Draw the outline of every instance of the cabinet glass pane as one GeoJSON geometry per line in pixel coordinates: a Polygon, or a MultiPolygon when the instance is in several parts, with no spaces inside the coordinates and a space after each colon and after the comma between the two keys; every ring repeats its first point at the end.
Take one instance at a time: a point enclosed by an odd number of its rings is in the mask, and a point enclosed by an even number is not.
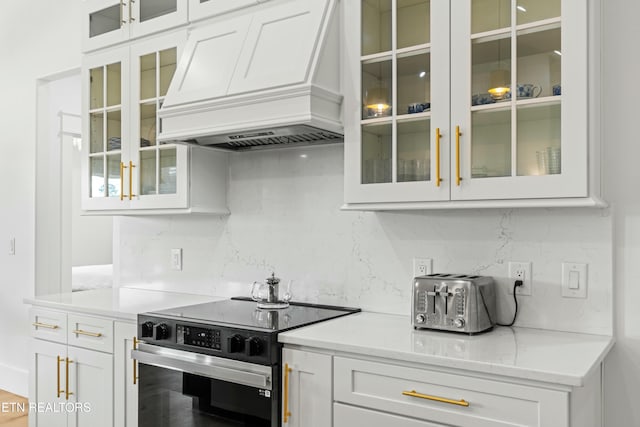
{"type": "Polygon", "coordinates": [[[104,67],[99,67],[90,70],[90,109],[100,108],[104,106],[104,67]]]}
{"type": "Polygon", "coordinates": [[[556,86],[556,94],[560,94],[561,72],[561,28],[548,30],[528,33],[524,34],[518,33],[517,38],[517,65],[518,87],[514,94],[519,98],[528,98],[540,96],[554,96],[554,86],[556,86]]]}
{"type": "Polygon", "coordinates": [[[89,15],[89,37],[93,37],[119,29],[121,25],[121,4],[118,3],[114,5],[98,11],[94,12],[89,15]]]}
{"type": "Polygon", "coordinates": [[[102,112],[95,113],[90,113],[90,153],[95,153],[104,151],[104,116],[102,112]]]}
{"type": "Polygon", "coordinates": [[[140,104],[140,147],[147,147],[156,145],[156,103],[140,104]]]}
{"type": "Polygon", "coordinates": [[[362,56],[391,50],[392,7],[391,0],[362,0],[362,41],[362,56]]]}
{"type": "Polygon", "coordinates": [[[472,19],[471,26],[472,34],[499,29],[506,28],[511,26],[511,0],[472,0],[471,7],[472,5],[471,13],[472,19]]]}
{"type": "Polygon", "coordinates": [[[392,112],[391,104],[392,96],[392,92],[391,88],[392,84],[392,64],[391,60],[371,63],[366,63],[362,65],[362,83],[363,119],[389,116],[392,112]]]}
{"type": "Polygon", "coordinates": [[[430,42],[430,0],[397,0],[397,48],[403,48],[428,43],[430,42]]]}
{"type": "MultiPolygon", "coordinates": [[[[118,154],[114,155],[107,155],[107,174],[108,178],[107,187],[107,197],[120,197],[120,191],[121,179],[120,172],[121,156],[118,154]]],[[[129,170],[126,170],[124,174],[128,174],[129,170]]]]}
{"type": "Polygon", "coordinates": [[[538,175],[561,174],[561,107],[558,102],[550,105],[520,106],[517,110],[517,175],[538,175]]]}
{"type": "Polygon", "coordinates": [[[160,150],[160,175],[159,194],[175,194],[177,186],[177,152],[175,147],[171,148],[163,149],[160,150]]]}
{"type": "Polygon", "coordinates": [[[361,164],[362,175],[361,179],[363,184],[378,183],[387,183],[391,182],[392,157],[392,123],[377,123],[362,125],[362,166],[361,164]]]}
{"type": "Polygon", "coordinates": [[[140,7],[140,14],[139,21],[142,22],[175,12],[176,12],[177,8],[177,0],[138,0],[140,7]]]}
{"type": "Polygon", "coordinates": [[[141,195],[146,195],[157,194],[156,187],[156,149],[152,150],[140,151],[140,178],[141,186],[140,191],[141,195]]]}
{"type": "Polygon", "coordinates": [[[398,58],[397,63],[398,70],[397,74],[398,84],[397,93],[398,115],[419,113],[426,111],[430,111],[430,92],[431,88],[430,83],[430,54],[423,54],[408,57],[398,58]]]}
{"type": "Polygon", "coordinates": [[[472,178],[511,176],[511,110],[476,111],[472,112],[472,136],[471,159],[471,174],[472,178]]]}
{"type": "Polygon", "coordinates": [[[397,126],[397,145],[398,149],[397,160],[397,182],[418,181],[425,181],[430,180],[430,119],[405,122],[399,122],[397,126]]]}
{"type": "Polygon", "coordinates": [[[116,110],[114,111],[109,111],[107,114],[107,151],[120,150],[121,148],[122,122],[121,124],[121,110],[116,110]]]}
{"type": "Polygon", "coordinates": [[[517,0],[517,24],[523,24],[546,19],[560,17],[561,15],[561,0],[517,0]]]}
{"type": "Polygon", "coordinates": [[[90,157],[90,177],[91,181],[90,190],[90,197],[106,197],[105,186],[104,163],[104,158],[101,156],[97,157],[90,157]]]}
{"type": "Polygon", "coordinates": [[[143,100],[156,97],[156,52],[140,57],[140,99],[143,100]]]}
{"type": "Polygon", "coordinates": [[[160,64],[160,79],[159,96],[165,96],[167,93],[170,84],[175,72],[177,64],[177,48],[172,48],[160,52],[159,56],[160,64]]]}
{"type": "Polygon", "coordinates": [[[113,106],[121,104],[121,63],[116,63],[112,64],[106,66],[107,74],[107,106],[113,106]]]}
{"type": "Polygon", "coordinates": [[[471,105],[482,105],[496,102],[506,100],[510,91],[511,83],[511,38],[497,39],[499,40],[484,41],[480,40],[473,43],[472,48],[472,94],[471,105]]]}

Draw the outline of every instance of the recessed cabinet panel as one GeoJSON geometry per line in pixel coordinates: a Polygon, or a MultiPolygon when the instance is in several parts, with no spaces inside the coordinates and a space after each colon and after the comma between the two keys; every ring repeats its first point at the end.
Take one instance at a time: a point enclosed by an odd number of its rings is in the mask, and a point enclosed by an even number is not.
{"type": "Polygon", "coordinates": [[[561,28],[554,28],[549,30],[537,31],[519,31],[517,35],[517,63],[518,87],[514,94],[516,98],[531,98],[561,95],[562,66],[561,28]]]}
{"type": "Polygon", "coordinates": [[[429,43],[431,31],[430,24],[431,0],[397,0],[397,18],[398,22],[397,41],[397,48],[400,49],[423,44],[429,43]]]}
{"type": "Polygon", "coordinates": [[[122,16],[122,8],[121,4],[116,4],[89,14],[89,36],[92,37],[98,36],[106,33],[120,29],[122,16]]]}
{"type": "Polygon", "coordinates": [[[505,177],[511,175],[511,109],[505,110],[492,110],[476,111],[472,112],[471,155],[471,178],[505,177]]]}
{"type": "Polygon", "coordinates": [[[383,52],[391,51],[392,5],[392,0],[362,0],[361,20],[362,30],[361,55],[364,56],[383,52]]]}
{"type": "Polygon", "coordinates": [[[561,15],[561,0],[518,0],[517,9],[517,24],[520,25],[562,16],[561,15]]]}
{"type": "Polygon", "coordinates": [[[474,34],[511,27],[512,0],[471,0],[471,33],[474,34]]]}
{"type": "Polygon", "coordinates": [[[390,60],[377,61],[362,64],[362,98],[363,102],[362,119],[368,119],[390,116],[393,112],[392,107],[392,99],[393,95],[392,86],[392,61],[390,60]]]}
{"type": "Polygon", "coordinates": [[[177,12],[177,0],[137,0],[140,4],[139,8],[140,12],[139,17],[140,22],[144,22],[153,19],[169,14],[177,12]]]}
{"type": "Polygon", "coordinates": [[[561,105],[557,103],[548,105],[524,105],[518,108],[517,113],[517,172],[518,176],[535,175],[554,175],[562,173],[561,162],[561,105]]]}
{"type": "Polygon", "coordinates": [[[430,181],[430,136],[431,132],[430,121],[428,118],[409,121],[405,121],[397,123],[397,144],[398,148],[397,161],[397,182],[426,181],[430,181]]]}
{"type": "Polygon", "coordinates": [[[84,11],[82,19],[83,46],[83,50],[86,51],[122,42],[127,40],[129,36],[128,14],[129,12],[128,3],[121,0],[89,0],[83,2],[84,11]]]}
{"type": "Polygon", "coordinates": [[[391,182],[392,156],[392,126],[391,122],[368,124],[362,126],[362,184],[387,183],[391,182]]]}

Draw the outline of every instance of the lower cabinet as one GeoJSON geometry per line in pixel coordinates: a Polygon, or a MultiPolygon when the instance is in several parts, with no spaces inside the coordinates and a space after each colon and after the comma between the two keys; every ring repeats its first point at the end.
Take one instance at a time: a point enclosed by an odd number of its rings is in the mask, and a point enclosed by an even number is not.
{"type": "Polygon", "coordinates": [[[373,427],[602,427],[601,370],[597,370],[586,379],[583,387],[571,387],[560,384],[540,383],[523,379],[499,377],[485,374],[465,375],[433,366],[410,364],[397,360],[354,355],[337,355],[284,347],[283,352],[284,376],[283,427],[311,426],[318,427],[349,427],[360,425],[373,427]]]}
{"type": "Polygon", "coordinates": [[[328,355],[289,349],[284,348],[283,353],[283,376],[282,380],[283,388],[282,426],[295,427],[320,427],[331,426],[332,388],[331,378],[332,374],[332,357],[328,355]]]}
{"type": "Polygon", "coordinates": [[[31,357],[29,395],[30,405],[37,405],[29,413],[29,427],[137,427],[137,387],[133,362],[130,355],[136,330],[136,323],[100,317],[32,307],[30,314],[32,322],[31,357]]]}

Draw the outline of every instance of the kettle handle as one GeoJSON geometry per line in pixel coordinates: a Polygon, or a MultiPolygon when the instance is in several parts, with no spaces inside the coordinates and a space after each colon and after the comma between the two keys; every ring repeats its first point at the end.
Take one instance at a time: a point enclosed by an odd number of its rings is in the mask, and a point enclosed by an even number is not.
{"type": "Polygon", "coordinates": [[[256,281],[254,281],[252,285],[251,292],[251,296],[252,300],[256,301],[260,301],[259,292],[259,288],[262,284],[256,281]]]}

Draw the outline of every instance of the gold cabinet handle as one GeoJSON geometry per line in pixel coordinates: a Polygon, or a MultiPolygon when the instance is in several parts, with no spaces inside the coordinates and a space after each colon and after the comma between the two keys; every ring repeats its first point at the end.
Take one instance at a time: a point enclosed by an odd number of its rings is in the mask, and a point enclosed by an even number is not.
{"type": "Polygon", "coordinates": [[[43,323],[37,322],[35,322],[31,324],[37,328],[41,328],[52,329],[54,330],[59,329],[59,326],[57,325],[43,323]]]}
{"type": "Polygon", "coordinates": [[[441,137],[440,128],[436,128],[436,172],[435,183],[437,187],[440,187],[440,184],[442,180],[441,178],[440,159],[440,141],[441,137]]]}
{"type": "Polygon", "coordinates": [[[131,22],[135,21],[135,18],[133,18],[132,13],[132,3],[134,3],[134,0],[129,0],[129,23],[133,23],[131,22]]]}
{"type": "Polygon", "coordinates": [[[124,169],[128,167],[123,163],[125,162],[121,162],[120,165],[120,200],[123,201],[124,199],[124,169]]]}
{"type": "Polygon", "coordinates": [[[462,134],[460,131],[460,126],[456,126],[456,185],[459,186],[462,179],[460,173],[460,137],[462,134]]]}
{"type": "Polygon", "coordinates": [[[103,336],[103,334],[101,333],[97,333],[85,331],[83,330],[77,329],[72,332],[77,335],[82,335],[94,337],[99,338],[103,336]]]}
{"type": "Polygon", "coordinates": [[[289,375],[292,371],[288,364],[285,364],[285,368],[284,391],[284,406],[283,423],[287,423],[288,419],[291,415],[291,412],[289,410],[289,375]]]}
{"type": "MultiPolygon", "coordinates": [[[[138,378],[137,373],[137,361],[134,359],[132,359],[133,365],[133,384],[136,385],[137,383],[138,378]]],[[[133,350],[137,350],[137,346],[139,342],[139,340],[134,335],[133,340],[133,350]]]]}
{"type": "Polygon", "coordinates": [[[132,186],[132,182],[133,168],[136,167],[133,163],[132,161],[129,161],[129,200],[133,200],[131,199],[135,196],[133,193],[132,186]]]}
{"type": "Polygon", "coordinates": [[[66,371],[65,390],[66,388],[65,394],[66,400],[69,400],[69,396],[74,394],[73,393],[69,391],[69,365],[74,362],[68,358],[66,358],[66,371]]]}
{"type": "Polygon", "coordinates": [[[428,400],[440,402],[455,405],[467,407],[471,404],[463,399],[459,400],[455,400],[441,397],[423,394],[419,393],[414,390],[410,391],[403,391],[402,394],[406,396],[414,397],[428,400]]]}
{"type": "Polygon", "coordinates": [[[57,356],[57,398],[60,398],[61,393],[65,392],[65,391],[60,389],[60,380],[61,378],[60,365],[64,360],[64,358],[60,356],[57,356]]]}

